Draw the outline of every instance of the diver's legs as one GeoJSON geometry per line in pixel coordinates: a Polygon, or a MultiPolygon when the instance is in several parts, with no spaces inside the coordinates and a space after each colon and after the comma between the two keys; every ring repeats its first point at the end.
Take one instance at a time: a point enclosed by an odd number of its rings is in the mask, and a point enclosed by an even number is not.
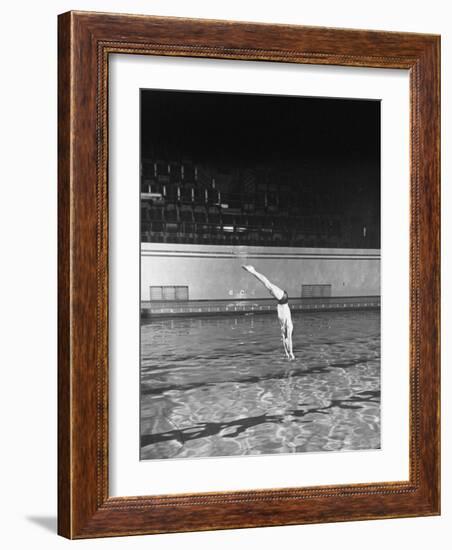
{"type": "Polygon", "coordinates": [[[256,271],[254,267],[249,265],[244,265],[241,267],[256,277],[267,289],[278,301],[284,296],[284,291],[276,285],[270,282],[267,277],[260,273],[256,271]]]}

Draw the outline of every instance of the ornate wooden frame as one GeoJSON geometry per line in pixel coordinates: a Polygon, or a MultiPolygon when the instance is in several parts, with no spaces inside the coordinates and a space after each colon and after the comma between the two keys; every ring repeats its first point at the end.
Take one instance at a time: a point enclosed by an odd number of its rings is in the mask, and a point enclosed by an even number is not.
{"type": "Polygon", "coordinates": [[[439,353],[440,195],[440,126],[439,119],[440,37],[432,35],[278,25],[81,12],[69,12],[59,16],[58,195],[59,220],[58,415],[58,496],[58,532],[65,537],[78,538],[385,518],[436,515],[440,509],[439,353]],[[410,73],[411,136],[410,277],[410,481],[213,493],[134,497],[108,497],[108,243],[107,112],[108,59],[111,53],[179,56],[408,69],[410,73]]]}

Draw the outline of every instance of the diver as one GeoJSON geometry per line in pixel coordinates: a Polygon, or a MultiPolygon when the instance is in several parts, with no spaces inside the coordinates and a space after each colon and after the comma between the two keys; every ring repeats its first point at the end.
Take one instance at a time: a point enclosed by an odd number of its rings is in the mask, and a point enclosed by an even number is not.
{"type": "Polygon", "coordinates": [[[286,355],[289,360],[295,359],[293,352],[292,336],[293,332],[293,324],[290,309],[288,303],[288,293],[269,281],[265,276],[260,273],[251,265],[242,265],[242,268],[257,278],[267,289],[270,293],[277,301],[277,313],[281,328],[281,332],[284,350],[286,355]]]}

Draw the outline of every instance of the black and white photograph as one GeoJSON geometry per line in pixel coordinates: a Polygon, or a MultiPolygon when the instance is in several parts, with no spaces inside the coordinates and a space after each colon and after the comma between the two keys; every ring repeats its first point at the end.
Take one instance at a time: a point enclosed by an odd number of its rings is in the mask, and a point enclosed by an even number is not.
{"type": "Polygon", "coordinates": [[[380,415],[380,161],[380,104],[379,100],[144,89],[140,90],[140,450],[140,460],[180,459],[379,449],[381,444],[380,415]]]}

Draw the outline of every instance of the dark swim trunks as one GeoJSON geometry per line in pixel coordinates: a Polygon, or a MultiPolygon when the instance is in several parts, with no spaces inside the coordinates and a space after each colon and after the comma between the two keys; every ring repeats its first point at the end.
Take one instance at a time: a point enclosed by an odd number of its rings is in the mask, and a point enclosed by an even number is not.
{"type": "Polygon", "coordinates": [[[288,295],[286,291],[284,289],[283,293],[284,292],[283,296],[279,301],[278,299],[278,304],[283,305],[288,304],[288,295]]]}

